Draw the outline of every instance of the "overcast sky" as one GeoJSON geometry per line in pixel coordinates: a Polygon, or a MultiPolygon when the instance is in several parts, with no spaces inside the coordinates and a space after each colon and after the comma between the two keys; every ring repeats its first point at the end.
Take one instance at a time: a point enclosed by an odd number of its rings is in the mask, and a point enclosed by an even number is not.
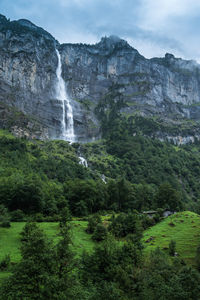
{"type": "Polygon", "coordinates": [[[0,13],[13,20],[23,18],[29,19],[32,22],[48,31],[60,42],[72,42],[95,43],[99,41],[102,36],[117,35],[126,40],[143,55],[148,58],[158,56],[164,56],[166,52],[172,53],[179,57],[200,61],[200,0],[0,0],[0,13]]]}

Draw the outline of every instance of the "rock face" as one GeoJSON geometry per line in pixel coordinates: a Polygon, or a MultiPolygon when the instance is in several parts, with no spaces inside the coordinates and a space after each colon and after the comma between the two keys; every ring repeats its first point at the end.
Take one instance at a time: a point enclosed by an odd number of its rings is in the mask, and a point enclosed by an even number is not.
{"type": "MultiPolygon", "coordinates": [[[[95,113],[95,108],[98,104],[109,92],[114,90],[116,94],[121,96],[126,104],[121,110],[128,115],[139,113],[144,116],[157,116],[169,122],[193,119],[197,125],[200,118],[200,65],[193,61],[186,61],[175,57],[171,54],[166,54],[164,58],[146,59],[142,56],[124,40],[114,36],[102,38],[100,42],[94,45],[76,44],[60,44],[46,31],[27,20],[9,21],[4,17],[0,15],[0,102],[21,112],[27,116],[33,117],[40,124],[41,134],[36,134],[42,138],[57,138],[61,137],[62,118],[63,114],[61,101],[56,98],[56,86],[57,82],[56,71],[58,63],[56,52],[56,47],[61,55],[62,69],[62,74],[73,109],[74,129],[77,141],[88,141],[100,137],[99,121],[95,113]]],[[[195,134],[200,134],[196,125],[195,134]]]]}
{"type": "Polygon", "coordinates": [[[167,114],[172,113],[176,113],[182,116],[197,119],[199,118],[200,104],[200,65],[193,61],[185,61],[181,59],[177,59],[171,54],[166,54],[164,58],[154,58],[149,60],[140,55],[137,50],[134,49],[123,40],[112,36],[108,38],[102,38],[101,42],[95,45],[79,45],[65,44],[61,45],[61,49],[63,57],[63,69],[65,80],[69,82],[69,89],[72,97],[80,99],[89,99],[93,102],[98,102],[108,91],[112,86],[122,94],[128,105],[126,109],[127,113],[135,110],[134,105],[138,106],[145,111],[167,114]]]}
{"type": "MultiPolygon", "coordinates": [[[[0,102],[14,108],[28,116],[34,117],[44,130],[41,134],[41,138],[59,138],[61,134],[62,112],[62,108],[61,101],[56,99],[56,87],[57,81],[56,72],[58,61],[55,48],[59,46],[58,42],[47,32],[26,20],[20,20],[11,22],[1,15],[0,20],[0,102]]],[[[79,103],[72,100],[74,108],[77,126],[76,130],[78,139],[83,139],[88,140],[93,136],[93,132],[87,131],[87,121],[90,122],[93,116],[87,118],[87,112],[79,103]]],[[[18,127],[18,131],[13,131],[14,133],[23,131],[23,121],[22,128],[18,127]]],[[[1,127],[5,127],[7,123],[5,122],[1,127]]],[[[5,115],[6,110],[3,111],[5,115]]]]}

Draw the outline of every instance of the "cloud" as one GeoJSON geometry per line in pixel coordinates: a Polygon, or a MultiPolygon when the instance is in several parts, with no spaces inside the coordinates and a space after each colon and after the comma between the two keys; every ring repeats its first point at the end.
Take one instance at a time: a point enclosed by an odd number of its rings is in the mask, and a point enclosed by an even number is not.
{"type": "Polygon", "coordinates": [[[199,0],[156,0],[158,1],[152,0],[142,0],[141,5],[139,10],[140,14],[139,22],[139,26],[144,29],[153,30],[160,30],[165,27],[169,25],[169,26],[180,17],[197,14],[200,8],[200,4],[199,0]]]}
{"type": "MultiPolygon", "coordinates": [[[[182,56],[186,58],[195,58],[198,60],[200,56],[199,47],[200,40],[198,30],[200,23],[200,0],[164,0],[160,1],[148,0],[142,0],[139,10],[139,16],[138,20],[137,25],[142,31],[149,31],[155,36],[161,36],[167,39],[176,41],[176,46],[174,43],[174,52],[172,46],[172,52],[178,53],[182,56]]],[[[171,48],[169,43],[167,48],[171,48]]],[[[155,38],[151,40],[155,42],[155,38]]]]}
{"type": "Polygon", "coordinates": [[[199,48],[200,40],[198,29],[200,25],[200,1],[194,0],[109,0],[14,0],[0,0],[0,12],[13,19],[26,18],[47,30],[61,42],[79,42],[94,43],[98,41],[101,36],[110,35],[114,34],[126,39],[145,56],[149,57],[156,56],[162,56],[167,52],[171,52],[182,57],[200,59],[200,52],[199,48]]]}

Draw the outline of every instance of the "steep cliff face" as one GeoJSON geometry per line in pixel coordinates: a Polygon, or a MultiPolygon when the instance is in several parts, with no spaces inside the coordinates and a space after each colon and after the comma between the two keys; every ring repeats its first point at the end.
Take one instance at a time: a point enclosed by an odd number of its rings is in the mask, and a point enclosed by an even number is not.
{"type": "Polygon", "coordinates": [[[69,89],[73,98],[81,99],[83,101],[89,99],[93,102],[98,102],[112,87],[122,94],[127,104],[126,112],[129,113],[136,111],[136,107],[147,113],[160,113],[165,114],[176,113],[183,117],[194,118],[199,118],[200,86],[200,67],[195,61],[185,61],[181,59],[176,59],[172,54],[166,54],[165,58],[146,59],[124,41],[112,36],[109,38],[102,38],[101,42],[95,45],[77,45],[67,44],[61,45],[61,49],[63,57],[63,67],[65,80],[69,82],[69,89]]]}
{"type": "MultiPolygon", "coordinates": [[[[24,114],[32,116],[39,122],[44,129],[43,133],[40,138],[59,138],[61,134],[62,106],[60,100],[56,98],[56,86],[57,82],[56,71],[58,61],[55,49],[59,46],[58,42],[47,32],[26,20],[20,20],[11,22],[1,15],[0,20],[0,101],[5,104],[14,107],[24,114]]],[[[85,123],[85,108],[81,109],[80,104],[75,102],[73,106],[79,122],[76,127],[77,134],[77,138],[83,138],[88,139],[94,134],[87,129],[87,119],[85,123]]],[[[23,121],[21,129],[18,121],[18,131],[23,131],[23,121]]],[[[87,117],[89,122],[92,117],[87,117]]],[[[3,122],[4,128],[7,123],[3,122]]],[[[6,109],[3,113],[6,114],[6,109]]]]}
{"type": "Polygon", "coordinates": [[[54,87],[52,83],[55,81],[56,56],[54,55],[55,41],[53,37],[42,29],[38,28],[30,22],[25,20],[20,20],[16,22],[10,22],[1,16],[0,23],[0,100],[8,105],[16,107],[18,110],[27,114],[34,115],[38,120],[42,120],[42,123],[48,127],[54,119],[56,123],[56,116],[52,115],[51,103],[50,99],[53,99],[54,93],[54,87]]]}
{"type": "MultiPolygon", "coordinates": [[[[57,80],[56,71],[58,64],[58,59],[56,53],[56,47],[61,54],[62,74],[71,103],[73,109],[74,129],[77,141],[87,141],[101,136],[100,127],[95,108],[110,93],[117,100],[120,96],[125,104],[120,111],[130,115],[140,114],[147,117],[157,116],[167,123],[180,122],[190,119],[195,120],[195,136],[200,135],[198,123],[200,116],[200,67],[197,63],[176,58],[170,54],[166,54],[164,58],[146,59],[141,55],[125,41],[117,37],[102,38],[100,42],[94,45],[76,44],[59,44],[49,33],[26,20],[22,20],[10,22],[4,16],[0,16],[0,102],[16,109],[28,116],[33,117],[40,124],[41,138],[57,138],[61,136],[63,109],[61,101],[56,96],[56,90],[57,80]]],[[[0,126],[6,127],[7,122],[1,122],[0,126]]],[[[20,125],[12,125],[16,127],[20,130],[20,125]]],[[[6,109],[3,114],[6,115],[6,109]]],[[[159,136],[163,137],[163,133],[159,136]]]]}

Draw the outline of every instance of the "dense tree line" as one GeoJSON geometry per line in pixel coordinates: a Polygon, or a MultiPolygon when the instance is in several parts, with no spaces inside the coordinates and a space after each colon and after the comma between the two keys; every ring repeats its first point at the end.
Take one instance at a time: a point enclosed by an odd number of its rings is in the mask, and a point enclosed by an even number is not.
{"type": "MultiPolygon", "coordinates": [[[[0,175],[0,204],[5,206],[11,212],[19,210],[26,214],[33,214],[40,213],[46,216],[58,216],[64,207],[69,207],[73,215],[82,216],[95,213],[100,210],[127,211],[130,209],[135,209],[139,211],[155,208],[168,208],[172,210],[180,210],[183,206],[183,194],[176,192],[174,184],[162,183],[161,185],[159,180],[157,184],[145,183],[145,177],[141,174],[141,182],[137,183],[128,180],[116,171],[115,179],[108,179],[106,184],[99,177],[96,171],[85,167],[79,164],[76,152],[77,144],[72,147],[67,143],[62,141],[42,142],[29,142],[25,140],[15,138],[9,135],[4,135],[0,137],[0,175]]],[[[135,164],[134,171],[136,177],[137,171],[137,167],[135,164]]],[[[123,169],[126,170],[126,163],[124,159],[123,169]]],[[[131,165],[131,159],[130,157],[128,171],[131,165]]],[[[148,174],[148,167],[144,172],[148,174]]],[[[139,159],[136,164],[141,164],[139,159]]]]}
{"type": "Polygon", "coordinates": [[[71,145],[62,141],[51,141],[45,142],[37,141],[31,142],[16,138],[6,133],[0,134],[0,204],[4,205],[10,211],[20,210],[26,214],[33,214],[40,213],[46,216],[58,216],[64,207],[69,207],[73,215],[81,216],[90,214],[102,210],[125,211],[135,209],[139,211],[158,208],[167,208],[173,210],[179,210],[183,208],[191,208],[198,212],[200,208],[198,200],[200,193],[200,188],[198,182],[198,177],[200,173],[199,158],[199,144],[178,147],[140,136],[132,136],[129,121],[116,117],[112,130],[108,130],[105,141],[81,146],[77,144],[71,145]],[[77,153],[79,147],[88,160],[89,169],[79,164],[77,153]],[[100,179],[101,173],[107,177],[106,184],[100,179]]]}
{"type": "Polygon", "coordinates": [[[74,256],[71,250],[71,244],[69,223],[65,221],[60,228],[60,236],[56,245],[46,237],[41,229],[34,223],[27,223],[21,234],[21,251],[22,259],[15,267],[12,274],[2,285],[0,289],[0,300],[8,299],[12,300],[17,299],[79,299],[84,300],[101,299],[116,300],[143,299],[154,300],[167,299],[178,300],[199,299],[200,289],[200,275],[197,270],[185,265],[183,261],[178,258],[171,260],[158,248],[148,257],[144,257],[141,250],[140,243],[134,241],[130,235],[120,244],[110,233],[102,242],[98,243],[92,253],[85,253],[77,260],[74,256]]]}

